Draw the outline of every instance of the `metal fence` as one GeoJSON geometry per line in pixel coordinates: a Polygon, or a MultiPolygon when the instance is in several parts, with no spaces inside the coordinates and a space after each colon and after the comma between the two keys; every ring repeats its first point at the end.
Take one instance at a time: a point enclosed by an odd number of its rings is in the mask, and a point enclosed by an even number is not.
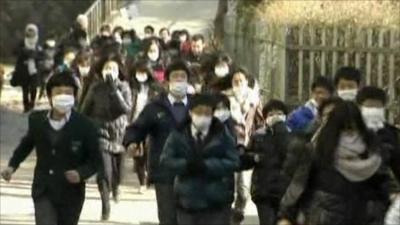
{"type": "Polygon", "coordinates": [[[90,39],[91,39],[96,35],[100,28],[103,23],[110,20],[112,16],[112,13],[119,9],[121,2],[120,0],[96,0],[85,13],[85,14],[88,18],[89,22],[88,34],[90,39]]]}
{"type": "Polygon", "coordinates": [[[340,27],[314,26],[288,26],[268,24],[264,22],[247,20],[228,16],[225,21],[225,50],[231,54],[235,61],[244,66],[254,75],[258,77],[263,93],[264,99],[279,98],[285,100],[288,104],[295,105],[306,100],[309,96],[311,84],[316,76],[322,75],[333,78],[335,72],[340,66],[349,65],[357,67],[364,73],[363,84],[374,85],[384,88],[389,93],[390,111],[390,119],[400,121],[400,28],[385,28],[381,27],[369,28],[364,28],[353,26],[340,27]]]}

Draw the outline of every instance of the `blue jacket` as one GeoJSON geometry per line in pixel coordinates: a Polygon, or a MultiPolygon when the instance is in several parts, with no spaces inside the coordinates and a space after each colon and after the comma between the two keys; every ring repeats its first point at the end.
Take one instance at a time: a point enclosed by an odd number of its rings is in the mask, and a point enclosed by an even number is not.
{"type": "Polygon", "coordinates": [[[161,156],[161,164],[177,176],[174,183],[174,191],[177,197],[179,207],[188,210],[196,211],[227,207],[231,205],[234,196],[232,184],[233,184],[229,178],[239,166],[239,158],[238,153],[235,148],[235,143],[232,137],[220,122],[214,119],[209,133],[205,139],[203,147],[199,150],[201,157],[199,160],[204,160],[204,171],[192,175],[188,167],[188,162],[197,154],[194,146],[194,139],[191,134],[190,123],[182,129],[178,131],[174,131],[169,137],[165,145],[164,150],[161,156]]]}

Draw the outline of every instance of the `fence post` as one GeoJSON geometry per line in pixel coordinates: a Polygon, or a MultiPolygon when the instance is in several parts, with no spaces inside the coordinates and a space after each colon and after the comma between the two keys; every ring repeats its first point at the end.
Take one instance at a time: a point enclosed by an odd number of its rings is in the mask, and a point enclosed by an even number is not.
{"type": "MultiPolygon", "coordinates": [[[[395,59],[394,54],[392,51],[389,56],[389,79],[388,85],[389,101],[389,105],[391,106],[394,105],[394,107],[397,113],[400,113],[399,106],[396,107],[395,100],[396,92],[395,85],[396,81],[395,74],[395,59]]],[[[394,49],[396,47],[395,40],[396,34],[394,29],[390,29],[390,49],[394,49]]],[[[394,116],[395,112],[393,112],[393,108],[391,107],[390,107],[389,116],[389,120],[390,122],[394,122],[394,116]]],[[[399,43],[396,44],[399,45],[399,43]]]]}
{"type": "MultiPolygon", "coordinates": [[[[332,78],[334,77],[337,69],[338,53],[335,49],[333,52],[332,59],[332,78]]],[[[337,47],[338,37],[338,27],[335,25],[333,29],[333,41],[332,45],[334,48],[337,47]]]]}
{"type": "MultiPolygon", "coordinates": [[[[370,85],[372,81],[371,76],[371,68],[372,58],[371,53],[369,50],[367,54],[366,72],[366,84],[369,85],[370,85]]],[[[373,32],[372,28],[369,28],[367,31],[367,46],[368,48],[372,47],[372,36],[373,32]]]]}
{"type": "MultiPolygon", "coordinates": [[[[383,83],[383,72],[382,74],[383,66],[384,56],[382,52],[378,54],[378,87],[382,87],[383,83]]],[[[383,48],[384,40],[385,31],[384,29],[380,29],[379,33],[379,37],[378,44],[380,48],[383,48]]]]}
{"type": "MultiPolygon", "coordinates": [[[[298,101],[301,101],[303,98],[303,87],[304,83],[303,70],[303,51],[301,48],[298,53],[299,62],[298,63],[298,101]]],[[[300,25],[299,30],[299,46],[302,47],[304,43],[304,26],[300,25]]]]}
{"type": "MultiPolygon", "coordinates": [[[[310,87],[314,79],[315,73],[314,67],[315,61],[315,52],[312,50],[310,50],[309,57],[309,85],[310,87]]],[[[313,25],[309,25],[310,39],[310,46],[314,46],[315,44],[315,31],[313,25]]],[[[309,88],[309,94],[311,94],[311,90],[309,88]]]]}
{"type": "Polygon", "coordinates": [[[278,98],[282,100],[282,101],[286,101],[287,85],[286,81],[287,81],[287,50],[287,44],[286,46],[287,38],[287,27],[285,26],[280,26],[278,29],[279,40],[278,53],[278,57],[279,61],[278,70],[279,72],[275,75],[277,82],[275,82],[275,84],[278,88],[278,98]]]}
{"type": "MultiPolygon", "coordinates": [[[[321,55],[321,74],[319,75],[326,76],[326,50],[322,50],[321,55]]],[[[322,42],[322,47],[326,47],[326,29],[324,26],[322,29],[322,38],[321,36],[322,42]]]]}

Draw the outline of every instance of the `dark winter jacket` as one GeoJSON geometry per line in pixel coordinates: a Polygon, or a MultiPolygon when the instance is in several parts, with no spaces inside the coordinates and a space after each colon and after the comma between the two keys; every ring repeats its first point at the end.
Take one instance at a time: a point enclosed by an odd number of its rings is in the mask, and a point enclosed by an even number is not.
{"type": "Polygon", "coordinates": [[[69,120],[61,130],[56,131],[51,127],[48,117],[48,110],[33,112],[29,117],[29,122],[28,131],[14,152],[9,162],[9,166],[17,169],[30,153],[35,149],[37,161],[35,167],[32,188],[32,196],[34,200],[44,195],[48,196],[53,202],[65,204],[80,201],[84,198],[85,188],[85,180],[94,174],[102,166],[98,149],[98,130],[87,118],[73,111],[69,120]],[[67,181],[64,173],[69,170],[77,170],[82,180],[79,184],[72,184],[67,181]],[[59,134],[59,138],[52,138],[53,134],[59,134]]]}
{"type": "Polygon", "coordinates": [[[255,203],[268,201],[272,204],[278,205],[281,198],[285,192],[290,180],[289,176],[284,172],[284,163],[287,157],[285,156],[288,154],[287,145],[289,138],[289,133],[285,123],[277,123],[272,129],[264,127],[258,130],[252,137],[246,152],[241,158],[242,166],[246,169],[254,168],[252,176],[250,194],[251,192],[252,199],[255,203]],[[255,159],[256,154],[260,159],[257,163],[255,159]]]}
{"type": "MultiPolygon", "coordinates": [[[[177,122],[172,112],[172,106],[168,99],[167,94],[161,94],[158,98],[147,105],[133,124],[129,125],[126,131],[124,142],[125,147],[132,143],[136,143],[138,144],[144,142],[149,135],[148,175],[150,183],[167,183],[172,184],[174,176],[164,168],[160,166],[159,160],[166,140],[170,133],[175,129],[182,126],[182,123],[177,122]]],[[[186,117],[189,117],[188,112],[186,117]]]]}
{"type": "Polygon", "coordinates": [[[316,225],[357,224],[363,225],[368,224],[368,210],[367,206],[370,201],[388,201],[389,178],[384,162],[380,169],[371,177],[365,181],[357,182],[352,182],[348,180],[331,165],[321,165],[315,157],[315,152],[309,143],[303,153],[298,155],[300,158],[295,162],[298,164],[288,188],[281,201],[279,216],[290,220],[294,222],[299,211],[304,211],[307,225],[316,225]]]}
{"type": "Polygon", "coordinates": [[[161,165],[170,170],[173,174],[177,176],[174,183],[174,191],[177,197],[179,207],[187,210],[196,211],[217,209],[231,206],[233,199],[233,184],[228,178],[239,166],[239,158],[238,153],[235,148],[234,140],[220,122],[215,118],[210,128],[209,132],[201,146],[195,147],[195,141],[192,134],[191,127],[191,123],[189,123],[182,129],[171,133],[166,142],[161,158],[161,165]],[[191,160],[196,160],[204,162],[204,167],[201,171],[193,172],[189,168],[191,160]]]}
{"type": "Polygon", "coordinates": [[[398,183],[400,184],[400,130],[395,127],[388,124],[386,124],[385,127],[377,132],[378,137],[383,144],[388,149],[388,153],[390,158],[390,168],[395,176],[398,183]]]}
{"type": "Polygon", "coordinates": [[[120,153],[125,151],[122,143],[125,132],[125,129],[128,123],[128,115],[132,107],[131,98],[131,92],[128,83],[119,81],[117,81],[116,90],[104,81],[98,81],[92,85],[85,98],[81,109],[83,113],[93,120],[95,124],[97,124],[100,129],[100,150],[116,153],[120,153]]]}
{"type": "Polygon", "coordinates": [[[35,50],[30,50],[25,48],[24,41],[21,41],[13,52],[17,59],[15,66],[14,73],[11,82],[12,86],[25,86],[29,84],[36,86],[40,85],[39,84],[39,77],[38,75],[40,67],[40,58],[42,49],[38,44],[35,50]],[[32,58],[35,62],[38,73],[30,75],[28,69],[27,61],[32,58]]]}

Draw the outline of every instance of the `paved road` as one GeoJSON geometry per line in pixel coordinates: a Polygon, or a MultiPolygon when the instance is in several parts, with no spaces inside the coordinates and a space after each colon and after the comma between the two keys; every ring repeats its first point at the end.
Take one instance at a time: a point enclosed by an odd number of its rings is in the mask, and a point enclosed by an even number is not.
{"type": "MultiPolygon", "coordinates": [[[[171,29],[179,29],[186,28],[193,33],[200,32],[206,34],[209,28],[217,6],[217,0],[140,0],[133,6],[137,17],[130,20],[126,17],[116,18],[113,24],[120,24],[126,27],[134,27],[140,33],[145,25],[152,24],[157,30],[164,26],[171,26],[171,29]]],[[[81,217],[81,225],[97,224],[111,225],[130,224],[157,224],[157,216],[154,190],[147,191],[144,195],[136,194],[137,180],[132,171],[132,160],[127,159],[125,170],[126,178],[121,188],[121,202],[112,205],[111,219],[109,223],[99,222],[101,206],[100,198],[94,180],[90,180],[87,189],[87,196],[81,217]]],[[[30,195],[30,189],[35,161],[35,157],[33,153],[22,165],[15,175],[10,183],[0,182],[0,224],[20,224],[25,225],[34,224],[33,204],[30,195]]],[[[4,168],[13,150],[26,130],[27,120],[27,115],[21,113],[21,94],[20,90],[6,86],[4,90],[0,107],[0,168],[4,168]]],[[[255,205],[250,204],[246,213],[246,224],[257,224],[255,205]]],[[[42,100],[37,108],[44,108],[48,107],[46,100],[42,100]]]]}
{"type": "Polygon", "coordinates": [[[202,33],[207,36],[212,26],[212,21],[215,16],[218,2],[217,0],[140,0],[135,2],[122,11],[122,15],[113,21],[114,24],[119,24],[126,28],[134,28],[140,36],[143,34],[143,28],[147,25],[153,25],[157,32],[162,27],[170,27],[171,30],[178,29],[187,29],[192,33],[202,33]]]}

